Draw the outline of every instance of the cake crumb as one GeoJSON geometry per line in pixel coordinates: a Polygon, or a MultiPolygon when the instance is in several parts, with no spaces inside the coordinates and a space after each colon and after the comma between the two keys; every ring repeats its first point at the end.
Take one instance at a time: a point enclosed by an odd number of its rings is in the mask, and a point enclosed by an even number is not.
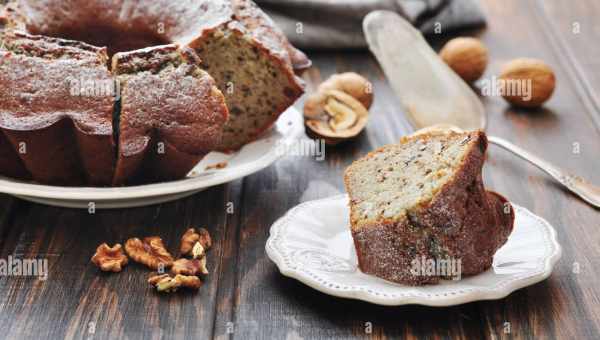
{"type": "Polygon", "coordinates": [[[228,166],[228,162],[226,161],[222,162],[221,162],[214,164],[206,166],[205,170],[211,170],[222,169],[228,166]]]}

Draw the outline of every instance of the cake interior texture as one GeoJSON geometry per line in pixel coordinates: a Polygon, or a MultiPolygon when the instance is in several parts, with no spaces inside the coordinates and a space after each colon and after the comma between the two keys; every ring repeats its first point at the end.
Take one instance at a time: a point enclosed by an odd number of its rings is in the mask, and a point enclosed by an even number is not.
{"type": "Polygon", "coordinates": [[[441,135],[426,139],[419,139],[413,143],[403,143],[387,146],[354,163],[350,171],[356,175],[350,176],[348,184],[352,189],[352,197],[355,208],[352,212],[352,219],[359,222],[352,227],[359,228],[366,224],[382,219],[399,220],[407,217],[411,210],[429,201],[441,187],[449,181],[463,161],[468,149],[468,137],[453,134],[449,139],[441,135]]]}
{"type": "Polygon", "coordinates": [[[285,66],[279,60],[269,57],[267,51],[252,43],[252,38],[238,29],[224,27],[213,32],[191,44],[202,60],[202,67],[208,71],[217,81],[218,86],[225,95],[230,114],[230,118],[224,129],[223,141],[218,149],[229,150],[237,149],[248,141],[256,139],[260,134],[269,127],[283,110],[292,104],[303,91],[290,76],[292,72],[280,72],[281,68],[285,66]]]}
{"type": "Polygon", "coordinates": [[[350,197],[350,214],[351,230],[361,271],[398,283],[413,285],[435,283],[444,278],[459,278],[463,275],[473,275],[488,269],[492,264],[494,254],[506,241],[513,227],[514,213],[510,203],[499,194],[484,190],[481,172],[488,143],[484,133],[477,131],[464,133],[431,133],[404,138],[397,144],[385,146],[356,161],[346,170],[344,181],[350,197]],[[417,269],[433,262],[433,272],[421,272],[417,269]],[[454,271],[445,270],[437,271],[439,265],[446,266],[450,265],[454,271]]]}

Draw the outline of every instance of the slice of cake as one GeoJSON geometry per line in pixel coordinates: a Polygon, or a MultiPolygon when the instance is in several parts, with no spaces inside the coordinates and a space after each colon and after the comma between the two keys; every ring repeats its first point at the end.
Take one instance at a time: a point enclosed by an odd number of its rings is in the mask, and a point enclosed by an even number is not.
{"type": "Polygon", "coordinates": [[[107,185],[111,183],[114,166],[114,149],[112,125],[114,94],[114,83],[107,65],[108,57],[105,49],[75,41],[31,35],[6,29],[0,41],[0,128],[0,140],[0,153],[11,158],[0,161],[0,174],[26,179],[31,178],[41,183],[61,185],[107,185]],[[7,149],[12,145],[12,152],[7,149]]]}
{"type": "Polygon", "coordinates": [[[229,13],[230,17],[222,16],[222,22],[217,25],[206,25],[199,37],[193,39],[189,44],[198,54],[202,60],[202,67],[213,76],[224,95],[230,112],[230,119],[224,129],[223,140],[218,149],[226,151],[235,150],[256,139],[276,121],[280,114],[293,104],[303,93],[303,83],[294,73],[294,59],[303,59],[290,54],[290,50],[299,52],[291,47],[285,38],[252,1],[236,0],[223,5],[225,11],[229,13]]]}
{"type": "Polygon", "coordinates": [[[214,79],[200,68],[200,60],[193,50],[186,47],[180,48],[176,45],[165,45],[123,53],[117,53],[113,58],[113,71],[116,75],[120,86],[121,93],[120,104],[115,117],[115,124],[118,128],[119,151],[114,181],[115,185],[142,183],[171,180],[182,178],[208,153],[216,148],[221,141],[223,127],[228,117],[228,111],[222,94],[215,85],[214,79]]]}
{"type": "Polygon", "coordinates": [[[487,138],[483,132],[478,131],[469,133],[435,132],[403,138],[399,144],[385,146],[354,162],[345,172],[345,185],[350,197],[350,212],[351,230],[361,271],[398,283],[413,285],[438,282],[441,278],[458,278],[462,275],[472,275],[487,270],[492,265],[493,255],[506,241],[513,227],[514,213],[510,204],[501,195],[484,190],[481,173],[487,146],[487,138]]]}

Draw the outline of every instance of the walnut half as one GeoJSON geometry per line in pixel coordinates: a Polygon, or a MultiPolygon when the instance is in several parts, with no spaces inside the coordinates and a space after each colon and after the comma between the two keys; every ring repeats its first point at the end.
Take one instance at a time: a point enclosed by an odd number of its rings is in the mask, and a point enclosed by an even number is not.
{"type": "Polygon", "coordinates": [[[161,264],[163,268],[168,268],[172,266],[174,259],[172,255],[167,251],[160,237],[155,236],[153,237],[147,237],[143,239],[143,241],[138,238],[133,238],[126,241],[125,245],[125,249],[128,255],[135,261],[143,264],[154,270],[158,270],[161,264]]]}
{"type": "Polygon", "coordinates": [[[164,274],[160,275],[155,275],[149,278],[148,283],[156,287],[158,292],[173,292],[181,287],[193,289],[198,289],[202,286],[202,281],[198,277],[194,276],[190,276],[177,274],[174,278],[168,274],[164,274]]]}
{"type": "Polygon", "coordinates": [[[196,275],[202,274],[207,275],[208,271],[206,267],[206,256],[201,259],[194,259],[190,260],[183,258],[176,260],[173,264],[171,269],[172,273],[176,274],[189,275],[198,276],[196,275]]]}
{"type": "MultiPolygon", "coordinates": [[[[203,228],[199,228],[197,232],[194,228],[189,228],[184,234],[181,239],[181,244],[180,249],[181,255],[190,255],[196,245],[196,252],[199,252],[198,248],[197,243],[202,247],[202,252],[209,249],[212,245],[212,241],[209,232],[203,228]]],[[[194,254],[195,258],[199,257],[194,254]]]]}
{"type": "Polygon", "coordinates": [[[106,243],[104,243],[97,247],[96,252],[90,260],[96,265],[103,271],[120,272],[124,266],[128,263],[128,259],[123,252],[121,244],[116,243],[113,247],[109,247],[106,243]]]}

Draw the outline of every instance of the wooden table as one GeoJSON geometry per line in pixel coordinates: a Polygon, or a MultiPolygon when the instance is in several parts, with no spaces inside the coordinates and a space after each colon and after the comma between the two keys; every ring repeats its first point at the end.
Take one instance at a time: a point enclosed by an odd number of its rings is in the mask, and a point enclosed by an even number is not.
{"type": "MultiPolygon", "coordinates": [[[[492,145],[484,174],[486,185],[543,217],[556,227],[564,253],[553,274],[546,281],[515,292],[503,300],[478,302],[447,308],[431,308],[418,306],[384,307],[327,296],[280,274],[263,250],[270,225],[290,208],[303,201],[329,196],[343,191],[341,172],[352,160],[378,146],[393,142],[411,130],[376,61],[366,51],[348,52],[311,53],[315,66],[306,76],[310,89],[329,74],[350,70],[364,74],[374,82],[376,100],[367,132],[354,142],[328,151],[324,162],[308,157],[288,157],[258,173],[175,202],[144,208],[89,212],[36,205],[6,196],[0,198],[0,258],[47,258],[50,272],[46,281],[24,277],[0,277],[0,336],[43,339],[68,337],[191,338],[281,339],[320,338],[497,338],[598,338],[600,330],[600,212],[577,199],[531,165],[492,145]],[[198,294],[186,293],[158,296],[146,283],[149,271],[133,263],[120,274],[102,274],[89,260],[99,242],[117,243],[133,236],[160,235],[171,249],[177,249],[181,235],[187,226],[207,226],[216,242],[208,260],[211,274],[198,294]],[[227,214],[228,203],[233,203],[233,214],[227,214]]],[[[539,112],[515,110],[498,97],[483,98],[489,114],[489,132],[505,138],[596,183],[600,184],[600,22],[600,4],[596,1],[499,1],[487,0],[483,3],[489,19],[489,27],[481,32],[467,32],[480,36],[490,49],[491,63],[485,76],[497,75],[502,64],[511,58],[524,56],[539,57],[554,67],[559,85],[552,100],[539,112]]],[[[432,41],[437,48],[449,37],[432,41]]]]}

